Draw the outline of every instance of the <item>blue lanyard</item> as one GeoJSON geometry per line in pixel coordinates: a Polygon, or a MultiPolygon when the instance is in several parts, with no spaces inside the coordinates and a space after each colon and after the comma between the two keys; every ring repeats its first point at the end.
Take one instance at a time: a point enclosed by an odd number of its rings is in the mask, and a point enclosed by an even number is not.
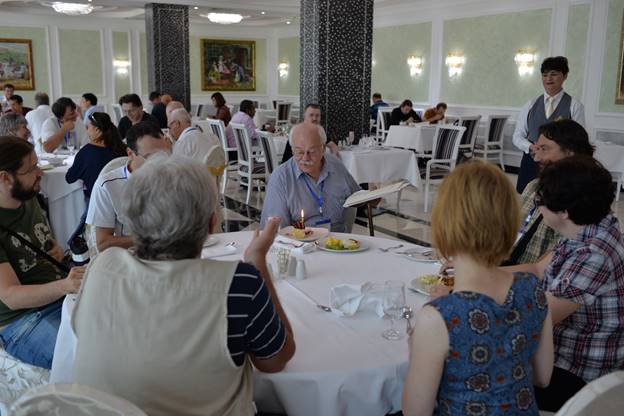
{"type": "Polygon", "coordinates": [[[520,230],[518,234],[522,236],[526,232],[526,228],[528,225],[532,216],[536,210],[538,206],[534,206],[529,212],[524,221],[520,230]]]}
{"type": "MultiPolygon", "coordinates": [[[[71,132],[69,131],[67,131],[64,138],[66,147],[70,144],[69,143],[71,136],[71,132]]],[[[57,119],[57,121],[60,129],[62,127],[61,123],[59,119],[57,119]]]]}
{"type": "Polygon", "coordinates": [[[320,195],[315,192],[312,188],[308,180],[306,175],[304,173],[304,180],[310,193],[316,201],[319,207],[319,212],[322,216],[323,212],[323,197],[324,181],[321,182],[320,189],[320,195]]]}

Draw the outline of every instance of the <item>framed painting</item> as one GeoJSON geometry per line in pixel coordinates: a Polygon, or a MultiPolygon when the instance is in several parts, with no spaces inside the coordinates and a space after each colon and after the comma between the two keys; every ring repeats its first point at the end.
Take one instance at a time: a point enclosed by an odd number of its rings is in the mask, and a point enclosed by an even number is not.
{"type": "Polygon", "coordinates": [[[623,14],[621,32],[620,47],[620,51],[618,65],[618,76],[616,90],[616,97],[615,104],[624,104],[624,12],[623,14]]]}
{"type": "Polygon", "coordinates": [[[28,39],[12,39],[0,38],[0,84],[10,83],[14,85],[16,90],[35,90],[35,85],[32,54],[32,41],[28,39]]]}
{"type": "Polygon", "coordinates": [[[201,68],[202,90],[207,91],[256,91],[255,45],[255,41],[246,40],[201,39],[201,68]]]}

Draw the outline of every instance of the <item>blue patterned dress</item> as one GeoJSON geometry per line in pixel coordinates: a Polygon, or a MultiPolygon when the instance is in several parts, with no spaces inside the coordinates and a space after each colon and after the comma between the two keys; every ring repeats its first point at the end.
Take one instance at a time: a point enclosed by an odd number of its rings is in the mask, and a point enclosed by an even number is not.
{"type": "Polygon", "coordinates": [[[457,292],[430,302],[439,312],[447,325],[449,340],[449,353],[446,359],[438,393],[436,414],[457,416],[462,415],[476,416],[497,415],[538,415],[538,409],[534,399],[534,392],[532,383],[533,373],[530,361],[538,346],[543,322],[547,314],[547,300],[536,276],[524,273],[514,273],[514,280],[504,304],[500,305],[488,296],[473,292],[457,292]]]}

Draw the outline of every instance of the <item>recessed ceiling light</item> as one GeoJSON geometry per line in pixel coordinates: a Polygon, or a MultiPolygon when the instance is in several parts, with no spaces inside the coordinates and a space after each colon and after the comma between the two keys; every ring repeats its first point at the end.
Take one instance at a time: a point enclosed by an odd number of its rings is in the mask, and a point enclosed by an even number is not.
{"type": "Polygon", "coordinates": [[[194,6],[193,8],[194,10],[198,10],[200,8],[198,6],[194,6]]]}
{"type": "Polygon", "coordinates": [[[227,13],[216,13],[212,13],[204,14],[200,14],[200,16],[209,19],[211,22],[221,24],[228,24],[239,23],[243,18],[243,16],[239,14],[227,13]]]}
{"type": "Polygon", "coordinates": [[[267,13],[265,11],[261,11],[261,15],[265,15],[267,13]]]}
{"type": "Polygon", "coordinates": [[[291,21],[286,21],[286,24],[289,25],[291,24],[291,21]]]}

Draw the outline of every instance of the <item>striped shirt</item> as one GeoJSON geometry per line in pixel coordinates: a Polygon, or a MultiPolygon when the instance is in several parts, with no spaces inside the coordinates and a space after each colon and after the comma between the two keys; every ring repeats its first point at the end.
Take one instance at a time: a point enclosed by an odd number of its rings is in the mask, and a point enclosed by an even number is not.
{"type": "Polygon", "coordinates": [[[281,351],[286,339],[285,329],[276,311],[268,289],[258,271],[251,265],[240,262],[233,277],[228,294],[227,306],[228,334],[228,347],[231,356],[236,365],[241,366],[244,362],[245,354],[249,353],[260,359],[268,359],[281,351]]]}

